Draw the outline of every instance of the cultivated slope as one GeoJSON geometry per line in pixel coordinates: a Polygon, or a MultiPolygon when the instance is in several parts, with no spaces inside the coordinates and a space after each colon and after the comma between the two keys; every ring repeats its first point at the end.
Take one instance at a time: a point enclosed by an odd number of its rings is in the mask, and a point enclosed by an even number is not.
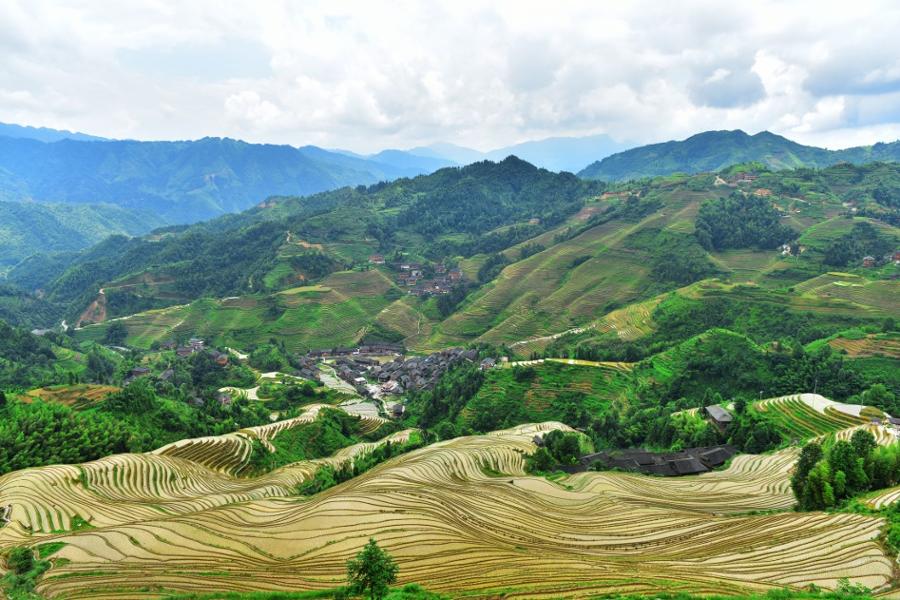
{"type": "Polygon", "coordinates": [[[12,522],[0,531],[0,546],[51,541],[66,544],[52,556],[56,562],[38,588],[50,598],[128,598],[137,595],[154,597],[168,591],[319,589],[340,584],[345,560],[373,536],[399,561],[401,582],[419,582],[441,592],[502,589],[506,597],[586,596],[612,592],[654,592],[672,588],[699,593],[728,593],[813,584],[832,589],[842,576],[876,589],[890,582],[893,567],[876,540],[882,521],[858,515],[784,512],[759,516],[739,516],[750,510],[788,509],[793,504],[787,477],[797,451],[789,450],[766,456],[739,456],[726,471],[686,478],[654,478],[620,473],[583,473],[559,484],[523,474],[523,452],[531,452],[534,433],[566,427],[558,423],[545,423],[438,443],[396,458],[348,482],[307,499],[285,498],[284,489],[310,474],[309,463],[295,463],[256,480],[237,480],[182,458],[152,454],[113,457],[78,467],[49,467],[10,474],[0,480],[0,505],[13,504],[12,522]],[[98,528],[53,534],[51,530],[67,527],[61,513],[82,513],[98,528]]]}

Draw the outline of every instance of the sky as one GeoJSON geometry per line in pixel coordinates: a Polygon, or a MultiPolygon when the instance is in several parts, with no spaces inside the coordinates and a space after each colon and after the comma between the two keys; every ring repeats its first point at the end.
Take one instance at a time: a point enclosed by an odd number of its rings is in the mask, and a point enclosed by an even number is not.
{"type": "Polygon", "coordinates": [[[0,122],[59,128],[116,138],[175,139],[226,136],[250,141],[343,148],[363,152],[448,142],[485,150],[545,137],[606,134],[623,143],[640,144],[682,138],[709,129],[769,130],[803,143],[835,148],[900,139],[900,2],[755,2],[695,1],[609,2],[562,0],[557,2],[383,1],[309,1],[149,0],[70,2],[63,0],[0,0],[0,122]]]}

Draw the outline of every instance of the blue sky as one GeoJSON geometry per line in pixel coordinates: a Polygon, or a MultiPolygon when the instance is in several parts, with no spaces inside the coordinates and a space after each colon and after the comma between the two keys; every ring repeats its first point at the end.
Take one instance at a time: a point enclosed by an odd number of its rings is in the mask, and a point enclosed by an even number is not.
{"type": "Polygon", "coordinates": [[[363,152],[444,141],[486,149],[541,137],[604,134],[634,144],[682,138],[707,129],[771,130],[799,141],[833,148],[900,139],[900,2],[560,2],[299,2],[258,0],[253,2],[134,0],[127,2],[6,1],[0,4],[0,121],[78,130],[99,135],[145,139],[191,139],[208,135],[236,137],[253,141],[346,148],[363,152]]]}

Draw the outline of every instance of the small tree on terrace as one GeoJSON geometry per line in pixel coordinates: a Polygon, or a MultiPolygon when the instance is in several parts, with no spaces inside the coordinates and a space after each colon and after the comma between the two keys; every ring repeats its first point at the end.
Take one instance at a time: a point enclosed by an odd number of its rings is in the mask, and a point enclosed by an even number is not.
{"type": "Polygon", "coordinates": [[[396,581],[398,568],[392,557],[378,546],[374,539],[370,538],[364,548],[352,559],[347,562],[349,593],[357,595],[366,595],[372,600],[380,600],[386,596],[390,585],[396,581]]]}

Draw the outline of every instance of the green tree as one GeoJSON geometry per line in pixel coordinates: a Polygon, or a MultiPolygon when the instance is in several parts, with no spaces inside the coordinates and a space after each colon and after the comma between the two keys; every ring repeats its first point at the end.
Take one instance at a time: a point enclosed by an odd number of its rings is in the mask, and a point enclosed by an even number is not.
{"type": "Polygon", "coordinates": [[[856,454],[857,458],[861,458],[865,461],[869,460],[873,451],[877,448],[877,443],[872,433],[866,430],[858,429],[852,435],[850,442],[856,454]]]}
{"type": "Polygon", "coordinates": [[[814,442],[810,442],[803,447],[794,472],[791,479],[791,485],[797,499],[802,501],[804,495],[804,491],[809,473],[823,457],[823,451],[820,445],[814,442]]]}
{"type": "Polygon", "coordinates": [[[118,321],[111,324],[106,331],[104,342],[113,345],[122,345],[126,340],[128,333],[124,323],[118,321]]]}
{"type": "Polygon", "coordinates": [[[7,567],[14,573],[20,575],[26,573],[32,569],[34,565],[34,559],[33,552],[30,548],[24,547],[14,547],[9,553],[6,559],[7,567]]]}
{"type": "Polygon", "coordinates": [[[370,538],[364,548],[352,559],[347,562],[349,590],[352,594],[366,595],[372,600],[379,600],[385,597],[389,589],[389,585],[396,581],[398,568],[392,557],[378,546],[374,538],[370,538]]]}

